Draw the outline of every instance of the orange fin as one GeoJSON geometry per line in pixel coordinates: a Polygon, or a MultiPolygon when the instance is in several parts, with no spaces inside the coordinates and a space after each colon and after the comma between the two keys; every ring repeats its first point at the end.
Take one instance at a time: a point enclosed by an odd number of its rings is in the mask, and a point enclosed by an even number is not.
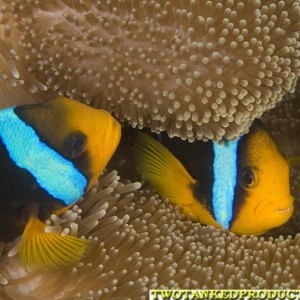
{"type": "Polygon", "coordinates": [[[53,214],[58,215],[56,216],[61,216],[63,214],[73,206],[75,204],[70,204],[70,205],[63,207],[54,211],[53,214]]]}
{"type": "Polygon", "coordinates": [[[187,205],[184,195],[191,190],[191,186],[196,183],[195,179],[191,177],[184,167],[177,158],[174,157],[168,149],[148,135],[141,132],[139,132],[137,138],[137,142],[135,149],[136,159],[141,172],[149,182],[151,182],[158,191],[172,202],[180,206],[187,205]]]}
{"type": "Polygon", "coordinates": [[[214,219],[207,209],[202,205],[200,201],[195,198],[192,187],[196,184],[196,180],[192,177],[190,175],[178,159],[165,147],[146,134],[139,132],[137,136],[137,142],[135,146],[135,153],[137,162],[139,165],[140,170],[147,180],[152,183],[159,193],[170,200],[170,202],[180,207],[185,214],[191,214],[193,219],[203,224],[213,225],[214,226],[220,228],[220,226],[214,219]]]}
{"type": "Polygon", "coordinates": [[[300,156],[295,156],[297,157],[289,157],[288,156],[287,161],[290,166],[299,165],[300,165],[300,156]]]}
{"type": "Polygon", "coordinates": [[[46,224],[36,217],[31,217],[26,226],[23,235],[19,251],[21,260],[25,269],[29,270],[42,268],[49,269],[60,269],[68,266],[76,262],[82,258],[86,252],[90,243],[90,241],[78,238],[68,235],[63,236],[59,233],[45,233],[46,224]]]}

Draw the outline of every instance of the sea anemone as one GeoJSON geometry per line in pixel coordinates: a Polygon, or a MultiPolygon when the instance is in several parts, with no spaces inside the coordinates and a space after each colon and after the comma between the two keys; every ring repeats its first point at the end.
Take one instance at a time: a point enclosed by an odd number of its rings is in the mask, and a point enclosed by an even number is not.
{"type": "Polygon", "coordinates": [[[22,299],[26,296],[35,299],[118,299],[122,297],[129,299],[147,299],[149,289],[166,288],[222,288],[260,288],[269,289],[290,288],[295,289],[300,288],[300,271],[299,267],[300,243],[300,235],[275,238],[237,236],[232,233],[209,226],[203,226],[192,221],[166,200],[160,198],[152,188],[139,189],[140,183],[121,183],[115,170],[100,179],[98,185],[80,202],[60,218],[53,215],[49,224],[51,230],[87,237],[92,240],[92,246],[85,258],[75,266],[60,271],[38,272],[26,272],[19,263],[17,242],[1,247],[2,251],[0,258],[0,294],[5,299],[22,299]]]}
{"type": "MultiPolygon", "coordinates": [[[[293,91],[299,71],[299,0],[274,1],[105,1],[20,1],[0,0],[0,94],[2,106],[44,101],[60,94],[84,101],[96,107],[104,107],[135,126],[147,126],[156,131],[167,129],[169,134],[191,139],[208,139],[233,138],[245,131],[253,119],[272,107],[277,106],[263,115],[263,121],[285,155],[300,155],[299,137],[300,127],[299,86],[294,95],[287,95],[282,103],[278,103],[286,91],[293,91]]],[[[74,266],[58,271],[26,271],[18,260],[18,240],[8,244],[0,244],[0,299],[147,299],[149,288],[261,288],[300,289],[300,233],[300,169],[291,169],[291,187],[295,200],[295,212],[289,223],[260,237],[239,237],[230,232],[193,222],[163,198],[150,186],[139,184],[127,155],[130,150],[121,150],[108,169],[118,168],[122,179],[113,171],[100,178],[98,184],[75,206],[60,217],[52,216],[48,223],[50,230],[86,237],[92,241],[92,246],[84,259],[74,266]],[[124,180],[131,177],[132,183],[124,180]]]]}
{"type": "MultiPolygon", "coordinates": [[[[7,28],[0,25],[0,100],[0,108],[12,107],[10,106],[39,102],[43,101],[47,97],[43,94],[48,88],[42,84],[33,77],[27,70],[23,60],[17,55],[12,46],[11,40],[6,38],[6,32],[7,28]]],[[[1,17],[1,11],[0,13],[0,19],[1,17]]]]}
{"type": "Polygon", "coordinates": [[[20,81],[32,92],[38,92],[47,88],[58,94],[84,101],[96,107],[101,107],[113,112],[122,121],[126,120],[134,126],[149,127],[156,131],[168,130],[170,136],[180,136],[185,139],[210,139],[219,140],[223,137],[231,139],[246,131],[254,118],[260,117],[263,112],[275,106],[285,92],[294,90],[299,71],[300,0],[270,1],[239,0],[219,1],[70,1],[15,1],[1,0],[1,28],[3,40],[0,45],[0,53],[7,62],[7,70],[1,70],[6,80],[20,81]],[[6,59],[7,54],[3,49],[3,43],[9,48],[13,59],[6,59]],[[21,60],[21,71],[12,63],[21,60]]]}
{"type": "Polygon", "coordinates": [[[282,102],[277,105],[274,109],[266,113],[262,116],[262,120],[267,127],[269,131],[272,136],[277,142],[277,144],[281,151],[287,156],[293,156],[300,155],[300,140],[299,136],[300,130],[300,83],[299,81],[293,94],[288,94],[284,97],[282,102]]]}

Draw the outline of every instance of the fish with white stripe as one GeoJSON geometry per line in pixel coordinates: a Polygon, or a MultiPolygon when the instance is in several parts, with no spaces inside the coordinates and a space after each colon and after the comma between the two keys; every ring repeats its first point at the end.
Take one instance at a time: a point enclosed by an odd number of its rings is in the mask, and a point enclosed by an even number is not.
{"type": "Polygon", "coordinates": [[[79,260],[88,249],[89,241],[71,236],[45,232],[46,226],[45,221],[53,213],[58,215],[64,212],[91,188],[103,170],[113,154],[119,142],[121,133],[120,125],[107,111],[94,109],[79,102],[62,97],[46,103],[13,107],[0,111],[0,241],[5,242],[12,240],[23,233],[20,248],[20,256],[26,268],[61,268],[79,260]]]}
{"type": "MultiPolygon", "coordinates": [[[[293,214],[293,198],[290,193],[289,174],[289,162],[279,151],[276,145],[260,121],[255,121],[247,134],[234,141],[223,141],[219,143],[196,141],[192,143],[176,138],[169,138],[166,133],[161,133],[159,138],[160,142],[144,133],[138,133],[137,141],[135,147],[135,156],[140,170],[147,180],[152,183],[157,190],[172,203],[180,207],[183,212],[191,215],[194,220],[207,225],[212,225],[218,228],[225,228],[237,234],[258,235],[286,223],[293,214]]],[[[296,157],[295,161],[300,161],[296,157]]]]}

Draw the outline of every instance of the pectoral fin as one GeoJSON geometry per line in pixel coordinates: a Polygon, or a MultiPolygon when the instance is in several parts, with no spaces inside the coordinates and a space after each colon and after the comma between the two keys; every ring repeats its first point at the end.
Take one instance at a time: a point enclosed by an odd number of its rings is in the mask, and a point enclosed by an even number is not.
{"type": "Polygon", "coordinates": [[[59,233],[45,233],[46,224],[36,217],[30,217],[23,234],[19,252],[20,254],[20,258],[24,266],[28,270],[37,268],[56,269],[60,269],[78,261],[83,257],[88,248],[90,241],[78,238],[68,235],[63,236],[59,233]]]}
{"type": "Polygon", "coordinates": [[[60,216],[66,212],[68,210],[72,208],[73,204],[69,204],[71,205],[65,206],[54,211],[54,214],[58,216],[60,216]]]}

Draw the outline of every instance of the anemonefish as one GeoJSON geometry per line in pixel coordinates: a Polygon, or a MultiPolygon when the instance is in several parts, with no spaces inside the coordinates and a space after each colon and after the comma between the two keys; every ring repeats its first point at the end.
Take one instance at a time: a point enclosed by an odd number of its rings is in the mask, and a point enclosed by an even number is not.
{"type": "Polygon", "coordinates": [[[143,133],[138,134],[135,150],[136,159],[140,170],[147,180],[152,183],[157,190],[172,203],[179,206],[185,214],[191,214],[193,219],[207,225],[212,225],[218,228],[225,228],[239,235],[259,235],[288,221],[293,212],[293,198],[290,193],[289,176],[289,166],[287,161],[279,151],[261,122],[255,121],[248,133],[233,141],[224,141],[220,143],[197,141],[190,143],[177,138],[170,138],[165,134],[160,134],[160,142],[143,133]]]}
{"type": "Polygon", "coordinates": [[[46,225],[45,221],[53,213],[60,214],[73,204],[92,187],[110,159],[119,143],[121,132],[120,124],[106,111],[92,108],[79,102],[62,97],[59,97],[47,103],[18,106],[0,111],[0,171],[0,241],[9,241],[23,233],[19,250],[21,260],[26,268],[60,268],[77,261],[83,256],[89,246],[89,241],[71,236],[45,232],[46,225]]]}

